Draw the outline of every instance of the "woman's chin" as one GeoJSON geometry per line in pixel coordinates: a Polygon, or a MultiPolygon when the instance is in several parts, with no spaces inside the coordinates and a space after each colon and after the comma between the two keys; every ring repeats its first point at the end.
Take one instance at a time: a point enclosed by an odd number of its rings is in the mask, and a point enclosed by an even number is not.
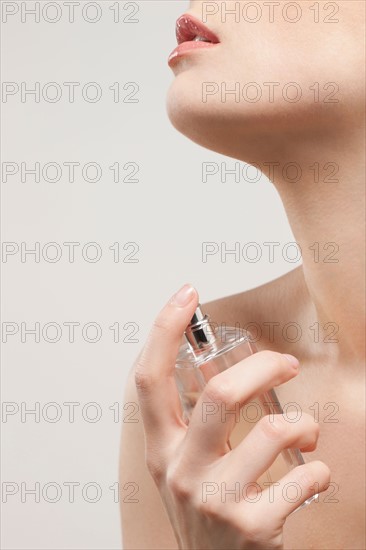
{"type": "Polygon", "coordinates": [[[180,75],[172,84],[168,92],[167,101],[167,112],[172,125],[183,135],[203,147],[224,155],[242,160],[259,158],[268,147],[271,140],[277,142],[278,138],[273,121],[273,114],[266,119],[266,114],[251,105],[244,106],[238,113],[238,103],[224,103],[218,98],[211,98],[210,101],[204,102],[199,90],[195,89],[195,86],[183,85],[184,75],[180,75]]]}
{"type": "MultiPolygon", "coordinates": [[[[201,86],[191,82],[183,82],[186,76],[182,73],[173,82],[168,92],[167,99],[167,113],[172,124],[180,133],[201,146],[232,157],[237,149],[236,138],[239,129],[241,140],[245,140],[245,134],[250,133],[250,129],[245,121],[245,115],[240,117],[240,121],[238,125],[238,113],[237,106],[222,103],[219,98],[213,98],[205,102],[202,98],[201,86]]],[[[241,144],[245,150],[245,142],[241,144]]]]}

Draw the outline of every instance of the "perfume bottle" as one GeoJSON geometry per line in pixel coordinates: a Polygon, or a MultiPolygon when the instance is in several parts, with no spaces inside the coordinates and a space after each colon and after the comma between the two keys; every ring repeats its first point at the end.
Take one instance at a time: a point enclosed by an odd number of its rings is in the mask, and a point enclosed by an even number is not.
{"type": "MultiPolygon", "coordinates": [[[[175,367],[175,376],[183,411],[183,419],[188,424],[193,410],[208,380],[217,374],[229,368],[257,351],[251,340],[249,333],[237,327],[219,326],[210,320],[209,315],[204,315],[199,304],[191,320],[184,333],[185,341],[180,348],[175,367]]],[[[284,414],[273,388],[246,405],[239,411],[240,415],[228,442],[228,446],[232,449],[245,437],[262,416],[272,414],[284,414]]],[[[298,449],[283,449],[269,469],[256,481],[263,490],[279,480],[290,470],[296,466],[304,464],[304,460],[301,453],[298,449]]],[[[298,507],[296,511],[316,499],[318,495],[314,495],[298,507]]]]}

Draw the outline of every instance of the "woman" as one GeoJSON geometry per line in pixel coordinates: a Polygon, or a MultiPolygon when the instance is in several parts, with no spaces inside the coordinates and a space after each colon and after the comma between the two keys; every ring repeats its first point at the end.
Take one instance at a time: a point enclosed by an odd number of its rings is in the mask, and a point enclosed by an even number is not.
{"type": "Polygon", "coordinates": [[[123,424],[120,475],[122,488],[132,481],[138,493],[137,504],[123,498],[122,517],[125,549],[267,549],[272,548],[365,549],[364,352],[364,239],[361,229],[364,217],[364,150],[363,127],[364,68],[363,27],[365,3],[349,0],[338,2],[191,2],[190,9],[177,22],[178,49],[172,53],[168,61],[176,77],[167,97],[170,120],[178,130],[202,146],[245,162],[258,165],[278,189],[303,258],[303,266],[261,287],[201,306],[216,322],[244,326],[252,321],[264,329],[257,344],[259,352],[212,378],[201,398],[229,406],[238,401],[241,406],[275,385],[281,403],[299,403],[302,416],[294,423],[278,414],[272,423],[265,416],[237,446],[229,451],[226,443],[234,425],[213,415],[209,424],[194,413],[188,427],[182,421],[179,399],[172,374],[182,335],[200,300],[194,287],[186,284],[162,309],[131,372],[125,398],[126,402],[139,402],[140,422],[123,424]],[[302,489],[299,501],[284,498],[280,490],[271,499],[267,488],[259,500],[243,498],[238,501],[229,491],[237,481],[252,483],[271,465],[283,448],[297,448],[308,454],[306,464],[292,469],[279,483],[294,483],[302,489]],[[284,328],[290,321],[301,327],[303,338],[290,339],[283,330],[268,330],[268,326],[284,328]],[[202,485],[205,480],[215,481],[221,489],[212,499],[202,499],[202,485]],[[317,492],[318,499],[294,515],[296,507],[317,492]]]}

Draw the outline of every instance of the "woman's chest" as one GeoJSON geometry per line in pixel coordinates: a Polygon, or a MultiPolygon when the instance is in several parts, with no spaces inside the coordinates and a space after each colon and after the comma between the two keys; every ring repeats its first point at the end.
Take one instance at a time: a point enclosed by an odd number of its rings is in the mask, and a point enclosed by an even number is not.
{"type": "Polygon", "coordinates": [[[314,452],[304,454],[305,461],[320,460],[327,464],[331,471],[331,483],[328,490],[320,494],[318,499],[309,506],[290,516],[287,521],[284,532],[285,548],[298,549],[366,549],[365,532],[365,411],[364,375],[354,374],[345,367],[341,372],[334,369],[326,369],[317,371],[304,368],[302,375],[277,389],[277,395],[285,412],[289,410],[297,410],[301,414],[310,414],[315,422],[319,423],[320,433],[317,448],[314,452]]]}

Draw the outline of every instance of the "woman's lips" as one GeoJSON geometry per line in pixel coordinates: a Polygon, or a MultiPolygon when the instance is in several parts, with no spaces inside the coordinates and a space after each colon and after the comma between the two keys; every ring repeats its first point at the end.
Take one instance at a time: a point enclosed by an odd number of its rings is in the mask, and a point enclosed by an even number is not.
{"type": "Polygon", "coordinates": [[[202,49],[213,48],[216,44],[211,43],[202,41],[191,41],[189,42],[185,42],[181,44],[176,48],[173,51],[170,55],[168,59],[168,64],[171,66],[174,62],[177,58],[178,59],[188,52],[193,50],[202,49]]]}
{"type": "Polygon", "coordinates": [[[177,20],[176,27],[176,36],[178,44],[178,47],[173,50],[168,59],[169,66],[173,64],[174,60],[178,59],[185,54],[190,51],[198,49],[205,49],[215,47],[219,42],[218,37],[198,20],[192,16],[187,14],[182,16],[177,20]]]}
{"type": "Polygon", "coordinates": [[[178,44],[186,42],[191,41],[197,36],[204,38],[209,42],[214,44],[219,42],[218,37],[197,19],[190,15],[185,14],[178,19],[176,23],[176,35],[178,44]]]}

